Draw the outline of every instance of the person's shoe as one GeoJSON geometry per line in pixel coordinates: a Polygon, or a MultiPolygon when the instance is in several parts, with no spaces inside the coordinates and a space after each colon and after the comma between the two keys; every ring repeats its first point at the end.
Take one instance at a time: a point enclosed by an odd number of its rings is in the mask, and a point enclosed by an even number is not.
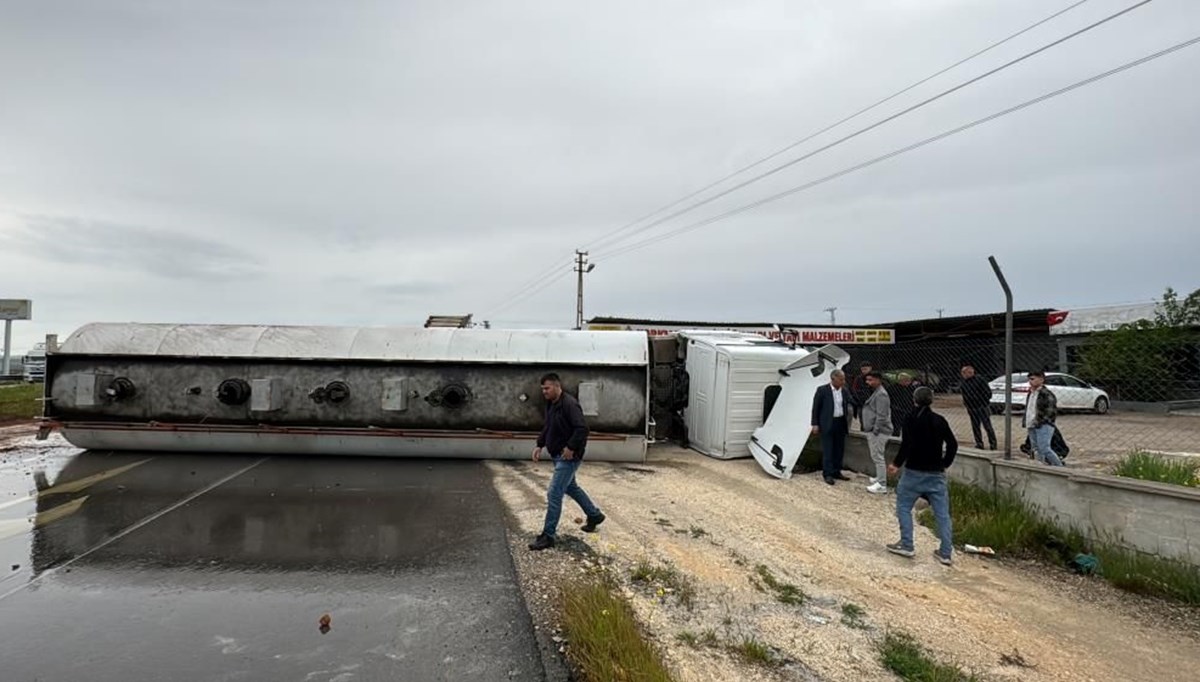
{"type": "Polygon", "coordinates": [[[824,478],[824,482],[829,485],[831,485],[831,486],[835,484],[835,479],[832,477],[827,476],[825,477],[824,478]]]}
{"type": "Polygon", "coordinates": [[[555,542],[553,538],[544,534],[539,534],[532,543],[528,545],[529,549],[535,551],[545,550],[554,546],[555,542]]]}
{"type": "Polygon", "coordinates": [[[875,482],[867,487],[867,492],[875,494],[887,494],[888,490],[886,484],[875,482]]]}
{"type": "Polygon", "coordinates": [[[913,548],[906,547],[897,542],[886,545],[887,551],[904,557],[911,558],[915,556],[915,552],[913,548]]]}
{"type": "Polygon", "coordinates": [[[999,449],[998,448],[997,444],[991,444],[989,448],[992,451],[996,451],[999,449]]]}
{"type": "Polygon", "coordinates": [[[850,481],[851,479],[840,472],[834,476],[835,479],[843,481],[850,481]]]}
{"type": "Polygon", "coordinates": [[[587,522],[581,527],[581,531],[591,533],[596,532],[599,525],[605,521],[606,517],[602,512],[597,515],[587,517],[587,522]]]}
{"type": "Polygon", "coordinates": [[[934,557],[943,565],[948,566],[953,566],[952,557],[942,555],[937,549],[933,553],[934,557]]]}
{"type": "Polygon", "coordinates": [[[983,443],[979,442],[980,443],[976,443],[974,447],[981,450],[985,448],[984,447],[983,443]]]}

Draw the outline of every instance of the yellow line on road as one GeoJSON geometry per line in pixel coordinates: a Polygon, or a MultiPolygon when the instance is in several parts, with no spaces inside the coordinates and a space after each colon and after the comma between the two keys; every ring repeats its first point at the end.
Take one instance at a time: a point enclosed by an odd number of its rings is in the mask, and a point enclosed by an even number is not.
{"type": "Polygon", "coordinates": [[[72,481],[60,483],[40,491],[38,496],[72,493],[78,492],[107,479],[120,475],[154,459],[150,458],[121,467],[104,471],[93,475],[72,481]]]}

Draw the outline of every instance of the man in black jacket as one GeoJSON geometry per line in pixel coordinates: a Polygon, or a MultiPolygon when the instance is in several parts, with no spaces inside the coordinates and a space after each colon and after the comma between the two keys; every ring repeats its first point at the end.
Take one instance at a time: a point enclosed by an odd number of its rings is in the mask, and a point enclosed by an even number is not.
{"type": "Polygon", "coordinates": [[[910,416],[904,428],[900,448],[888,472],[893,475],[899,474],[900,466],[904,469],[896,489],[896,509],[901,535],[900,541],[886,546],[889,552],[910,558],[914,556],[912,509],[917,499],[922,497],[928,500],[937,523],[940,546],[933,554],[940,563],[949,566],[952,562],[952,527],[949,508],[949,495],[945,471],[952,463],[957,453],[958,443],[945,418],[932,411],[933,393],[931,389],[921,386],[914,391],[915,412],[910,416]]]}
{"type": "Polygon", "coordinates": [[[823,456],[823,477],[827,484],[834,485],[836,480],[850,480],[842,472],[845,442],[848,431],[852,406],[852,397],[845,386],[846,380],[843,370],[833,370],[829,384],[818,387],[815,394],[811,418],[811,433],[820,437],[823,456]]]}
{"type": "Polygon", "coordinates": [[[976,375],[975,369],[971,364],[967,363],[961,367],[961,393],[963,402],[968,412],[973,433],[976,448],[983,449],[983,442],[981,428],[987,433],[990,450],[997,451],[997,438],[991,420],[991,402],[992,392],[990,387],[986,381],[976,375]]]}
{"type": "Polygon", "coordinates": [[[588,433],[581,406],[575,398],[564,392],[558,374],[548,373],[541,378],[541,391],[547,403],[545,424],[533,453],[533,461],[538,462],[544,449],[548,451],[554,463],[554,471],[547,493],[547,509],[543,531],[528,547],[532,550],[544,550],[554,545],[557,527],[561,516],[563,495],[567,495],[577,502],[586,515],[586,523],[581,529],[586,532],[595,532],[598,525],[605,520],[605,516],[576,482],[575,477],[584,455],[588,433]]]}

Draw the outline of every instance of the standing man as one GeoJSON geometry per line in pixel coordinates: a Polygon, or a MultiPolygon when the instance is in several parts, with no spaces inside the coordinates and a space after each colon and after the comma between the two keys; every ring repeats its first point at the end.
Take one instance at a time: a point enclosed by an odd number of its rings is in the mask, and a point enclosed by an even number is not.
{"type": "Polygon", "coordinates": [[[871,391],[862,408],[862,426],[867,435],[867,440],[876,475],[870,479],[871,483],[867,489],[869,493],[887,494],[887,469],[885,456],[887,442],[893,431],[890,397],[882,384],[883,380],[881,373],[871,370],[866,379],[871,391]]]}
{"type": "Polygon", "coordinates": [[[986,430],[990,450],[997,451],[997,438],[992,424],[990,407],[992,392],[988,383],[976,375],[975,368],[969,363],[965,363],[961,369],[961,395],[969,416],[976,448],[980,449],[984,448],[981,430],[986,430]]]}
{"type": "Polygon", "coordinates": [[[1052,448],[1051,443],[1055,430],[1057,407],[1056,396],[1044,386],[1045,376],[1044,371],[1037,370],[1028,373],[1030,390],[1025,407],[1023,421],[1028,431],[1030,443],[1037,460],[1051,466],[1064,466],[1062,460],[1052,448]]]}
{"type": "Polygon", "coordinates": [[[900,541],[886,546],[889,552],[910,558],[915,555],[913,539],[913,507],[918,498],[923,497],[929,501],[937,524],[940,546],[933,554],[942,565],[952,565],[952,527],[949,509],[949,496],[945,470],[952,464],[959,445],[946,419],[932,411],[933,393],[929,387],[918,387],[914,393],[915,411],[905,424],[900,449],[888,471],[895,475],[903,466],[903,472],[896,489],[896,509],[901,535],[900,541]]]}
{"type": "Polygon", "coordinates": [[[860,365],[860,373],[851,383],[850,388],[850,392],[853,399],[853,412],[856,417],[862,419],[862,410],[866,401],[873,392],[867,381],[868,376],[873,370],[873,364],[869,361],[863,361],[860,365]]]}
{"type": "Polygon", "coordinates": [[[849,428],[849,416],[852,405],[851,393],[845,387],[846,380],[843,370],[833,370],[830,383],[819,387],[815,394],[811,423],[811,433],[820,436],[823,458],[823,468],[824,482],[833,486],[836,480],[851,480],[842,474],[845,441],[849,428]]]}
{"type": "Polygon", "coordinates": [[[900,436],[903,427],[906,423],[909,416],[913,411],[914,405],[914,392],[917,387],[914,383],[912,375],[902,371],[897,377],[897,383],[890,386],[888,391],[892,401],[892,413],[893,435],[900,436]]]}
{"type": "Polygon", "coordinates": [[[540,382],[543,396],[547,403],[545,423],[532,456],[534,462],[538,462],[544,447],[548,451],[554,463],[554,471],[547,493],[547,508],[543,530],[528,547],[532,550],[544,550],[554,545],[557,527],[560,519],[564,494],[577,502],[586,516],[586,523],[581,530],[592,533],[606,518],[577,483],[575,477],[584,455],[588,433],[581,406],[574,397],[564,392],[558,374],[550,373],[543,376],[540,382]]]}

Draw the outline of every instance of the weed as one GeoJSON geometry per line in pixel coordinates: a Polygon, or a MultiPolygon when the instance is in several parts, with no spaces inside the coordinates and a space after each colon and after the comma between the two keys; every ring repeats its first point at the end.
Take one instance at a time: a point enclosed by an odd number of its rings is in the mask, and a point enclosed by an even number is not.
{"type": "Polygon", "coordinates": [[[729,646],[728,650],[746,663],[771,667],[779,665],[779,660],[770,648],[765,644],[752,636],[745,636],[738,642],[729,646]]]}
{"type": "Polygon", "coordinates": [[[710,628],[702,632],[699,640],[700,644],[709,647],[715,647],[720,643],[716,631],[710,628]]]}
{"type": "Polygon", "coordinates": [[[1112,473],[1122,477],[1194,487],[1200,487],[1200,461],[1186,461],[1170,458],[1140,450],[1134,450],[1116,464],[1112,473]]]}
{"type": "Polygon", "coordinates": [[[865,617],[866,613],[864,609],[856,604],[847,603],[842,606],[842,617],[841,622],[848,627],[856,629],[866,629],[865,617]]]}
{"type": "Polygon", "coordinates": [[[979,678],[962,670],[959,666],[937,662],[910,634],[888,632],[879,647],[882,664],[901,679],[910,682],[979,682],[979,678]]]}
{"type": "Polygon", "coordinates": [[[700,639],[696,634],[689,631],[684,631],[676,635],[677,641],[694,649],[698,648],[700,644],[700,639]]]}
{"type": "Polygon", "coordinates": [[[671,521],[667,519],[663,518],[659,518],[654,522],[658,525],[665,527],[669,527],[673,525],[671,521]]]}
{"type": "Polygon", "coordinates": [[[697,593],[694,582],[689,578],[670,565],[656,566],[645,560],[640,560],[631,571],[631,579],[635,582],[659,586],[664,598],[668,592],[675,597],[678,603],[690,611],[694,608],[697,593]]]}
{"type": "Polygon", "coordinates": [[[1015,647],[1012,654],[1001,654],[1000,661],[1002,665],[1030,669],[1037,667],[1029,662],[1028,663],[1015,647]]]}
{"type": "Polygon", "coordinates": [[[697,539],[704,536],[709,534],[702,528],[694,525],[690,526],[690,531],[692,538],[697,539]]]}
{"type": "Polygon", "coordinates": [[[568,657],[581,673],[583,680],[644,680],[648,682],[670,682],[671,678],[658,651],[645,640],[628,603],[623,600],[609,583],[602,581],[579,582],[564,591],[563,626],[570,645],[568,657]]]}
{"type": "Polygon", "coordinates": [[[802,605],[807,597],[803,591],[795,585],[778,580],[766,565],[758,564],[755,569],[763,584],[772,591],[779,602],[791,605],[802,605]]]}

